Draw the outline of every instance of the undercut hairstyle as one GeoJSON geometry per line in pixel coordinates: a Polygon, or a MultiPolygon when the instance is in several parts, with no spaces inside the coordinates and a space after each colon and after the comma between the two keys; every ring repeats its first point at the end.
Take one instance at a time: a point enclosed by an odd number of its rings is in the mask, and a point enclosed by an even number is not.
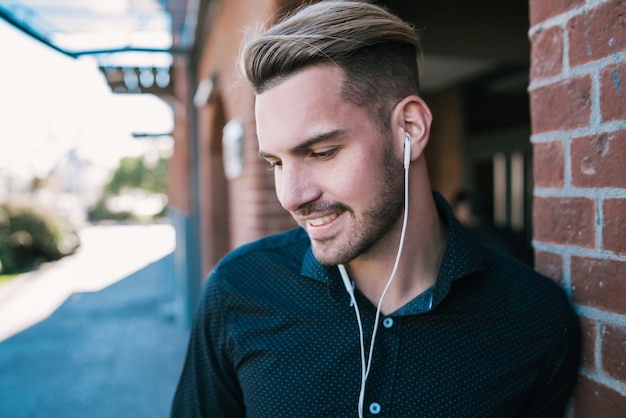
{"type": "Polygon", "coordinates": [[[380,6],[358,1],[327,0],[301,8],[290,14],[259,36],[243,44],[240,61],[243,72],[252,85],[256,94],[261,94],[297,72],[318,64],[332,64],[341,68],[343,77],[342,96],[347,102],[366,108],[378,123],[381,132],[389,128],[391,113],[396,105],[407,96],[419,93],[419,80],[418,59],[421,55],[420,38],[414,27],[380,6]]]}

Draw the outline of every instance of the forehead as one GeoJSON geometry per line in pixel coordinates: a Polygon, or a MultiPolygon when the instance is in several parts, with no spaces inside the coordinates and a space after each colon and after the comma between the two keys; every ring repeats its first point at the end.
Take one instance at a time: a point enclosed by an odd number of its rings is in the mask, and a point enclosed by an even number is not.
{"type": "Polygon", "coordinates": [[[261,150],[270,151],[278,145],[288,145],[293,141],[297,141],[319,135],[331,130],[346,130],[352,125],[356,123],[355,119],[363,118],[364,111],[344,100],[341,93],[343,78],[341,70],[332,65],[325,64],[310,67],[294,74],[256,97],[255,109],[257,128],[257,134],[261,150]]]}

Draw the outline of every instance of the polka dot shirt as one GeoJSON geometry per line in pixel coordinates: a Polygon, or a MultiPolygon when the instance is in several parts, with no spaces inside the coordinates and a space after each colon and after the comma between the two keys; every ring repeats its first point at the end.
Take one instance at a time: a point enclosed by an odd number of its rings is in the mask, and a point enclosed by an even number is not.
{"type": "MultiPolygon", "coordinates": [[[[564,292],[557,284],[507,255],[476,243],[454,217],[440,194],[433,192],[440,216],[449,228],[449,239],[435,286],[389,316],[381,315],[365,397],[364,416],[372,417],[561,417],[576,377],[580,355],[580,324],[564,292]]],[[[171,417],[356,417],[361,374],[359,332],[353,307],[336,267],[325,267],[314,259],[306,233],[300,228],[243,246],[224,257],[209,277],[197,310],[182,375],[172,405],[171,417]]],[[[371,337],[376,309],[357,289],[355,295],[362,317],[366,348],[371,337]]]]}

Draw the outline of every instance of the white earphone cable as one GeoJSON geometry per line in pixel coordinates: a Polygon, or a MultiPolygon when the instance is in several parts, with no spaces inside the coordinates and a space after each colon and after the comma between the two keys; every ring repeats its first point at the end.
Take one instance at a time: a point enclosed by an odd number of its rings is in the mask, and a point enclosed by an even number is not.
{"type": "Polygon", "coordinates": [[[363,418],[363,413],[365,390],[367,380],[371,367],[375,342],[382,305],[385,296],[395,276],[401,256],[403,248],[408,220],[408,209],[409,205],[408,194],[409,189],[408,185],[409,181],[409,162],[405,152],[404,171],[404,211],[403,222],[399,246],[394,265],[389,279],[380,297],[377,308],[374,323],[367,361],[365,358],[364,335],[360,312],[354,294],[348,274],[345,268],[342,264],[338,265],[339,270],[347,290],[351,297],[359,329],[359,334],[361,353],[361,384],[358,403],[358,414],[359,418],[363,418]]]}

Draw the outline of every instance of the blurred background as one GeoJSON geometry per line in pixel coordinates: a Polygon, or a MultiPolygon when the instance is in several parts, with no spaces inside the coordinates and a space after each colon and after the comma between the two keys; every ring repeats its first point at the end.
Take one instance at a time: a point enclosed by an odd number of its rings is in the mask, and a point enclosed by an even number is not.
{"type": "Polygon", "coordinates": [[[170,16],[159,1],[42,1],[0,0],[0,264],[0,417],[166,416],[183,359],[188,331],[175,323],[171,307],[174,289],[173,258],[176,234],[167,217],[170,160],[173,152],[173,110],[170,104],[151,93],[171,89],[168,71],[172,61],[170,16]],[[120,72],[120,87],[114,84],[121,67],[134,69],[120,72]]]}
{"type": "MultiPolygon", "coordinates": [[[[172,108],[152,94],[114,94],[99,68],[102,64],[91,55],[75,58],[55,50],[4,20],[0,20],[0,54],[5,64],[0,67],[0,113],[2,120],[0,129],[0,274],[13,274],[34,268],[40,263],[72,252],[81,244],[74,232],[87,222],[100,222],[110,220],[143,221],[165,216],[167,204],[167,162],[172,152],[172,108]],[[32,224],[36,219],[40,225],[39,230],[32,224]]],[[[71,8],[49,1],[45,8],[56,8],[53,12],[67,19],[72,13],[71,8]]],[[[21,9],[14,3],[2,6],[18,13],[21,9]]],[[[86,37],[84,32],[74,37],[86,37]]]]}

